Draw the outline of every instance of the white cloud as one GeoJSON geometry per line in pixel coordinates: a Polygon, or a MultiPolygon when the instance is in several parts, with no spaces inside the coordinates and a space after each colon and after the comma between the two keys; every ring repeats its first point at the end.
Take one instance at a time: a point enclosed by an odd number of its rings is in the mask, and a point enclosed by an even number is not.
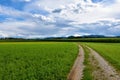
{"type": "Polygon", "coordinates": [[[26,2],[30,2],[32,0],[23,0],[26,2]]]}
{"type": "Polygon", "coordinates": [[[33,14],[33,17],[41,20],[47,22],[55,22],[54,18],[49,16],[49,17],[39,14],[33,14]]]}
{"type": "Polygon", "coordinates": [[[8,34],[4,33],[5,32],[0,31],[0,38],[3,38],[8,37],[8,34]]]}

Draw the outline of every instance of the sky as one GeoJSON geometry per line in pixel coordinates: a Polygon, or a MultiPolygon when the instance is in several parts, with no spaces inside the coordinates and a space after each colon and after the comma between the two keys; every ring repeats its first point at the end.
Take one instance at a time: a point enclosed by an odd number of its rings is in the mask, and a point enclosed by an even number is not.
{"type": "Polygon", "coordinates": [[[6,37],[25,38],[35,38],[54,37],[63,37],[72,36],[93,35],[97,35],[116,36],[120,36],[120,0],[0,0],[0,38],[2,37],[6,37]]]}

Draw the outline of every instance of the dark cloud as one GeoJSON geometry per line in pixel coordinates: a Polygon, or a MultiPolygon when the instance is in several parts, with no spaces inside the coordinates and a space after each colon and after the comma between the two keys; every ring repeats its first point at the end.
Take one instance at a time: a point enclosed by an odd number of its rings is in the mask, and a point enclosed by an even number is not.
{"type": "Polygon", "coordinates": [[[56,9],[51,12],[55,13],[59,13],[63,10],[61,9],[56,9]]]}
{"type": "Polygon", "coordinates": [[[119,26],[120,28],[120,24],[119,20],[118,22],[104,21],[99,21],[95,23],[86,24],[82,24],[78,25],[81,26],[79,30],[81,32],[87,33],[90,34],[105,35],[120,35],[120,31],[119,33],[120,29],[119,26]]]}

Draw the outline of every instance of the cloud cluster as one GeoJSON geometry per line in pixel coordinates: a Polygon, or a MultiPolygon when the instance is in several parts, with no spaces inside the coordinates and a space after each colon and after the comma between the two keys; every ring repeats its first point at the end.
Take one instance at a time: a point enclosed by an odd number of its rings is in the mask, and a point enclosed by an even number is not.
{"type": "MultiPolygon", "coordinates": [[[[0,22],[0,37],[21,37],[28,38],[47,37],[51,36],[52,37],[61,36],[65,36],[76,35],[74,36],[90,34],[101,35],[120,35],[120,15],[119,17],[120,12],[119,7],[120,9],[120,1],[118,0],[110,0],[112,1],[106,0],[61,0],[57,1],[57,0],[19,0],[21,2],[29,2],[23,6],[23,8],[22,10],[18,10],[12,7],[4,6],[5,5],[0,5],[0,16],[6,16],[2,22],[0,22]]],[[[15,2],[15,0],[12,1],[15,2]]]]}

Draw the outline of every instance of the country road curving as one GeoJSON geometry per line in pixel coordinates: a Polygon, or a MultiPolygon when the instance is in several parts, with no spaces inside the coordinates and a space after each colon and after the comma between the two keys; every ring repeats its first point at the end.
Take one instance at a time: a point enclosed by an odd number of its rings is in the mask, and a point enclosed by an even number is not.
{"type": "MultiPolygon", "coordinates": [[[[89,55],[89,61],[93,69],[93,72],[92,70],[91,74],[93,77],[93,79],[91,80],[120,80],[120,75],[113,66],[112,66],[107,62],[109,61],[106,61],[103,57],[98,54],[100,53],[98,53],[91,48],[87,46],[85,47],[88,48],[90,52],[89,55]]],[[[82,79],[84,75],[84,67],[87,65],[84,65],[84,60],[85,56],[84,58],[85,53],[83,48],[81,48],[83,47],[79,45],[79,53],[75,61],[71,70],[70,71],[70,72],[67,77],[67,80],[84,80],[82,79]]]]}
{"type": "Polygon", "coordinates": [[[87,46],[87,47],[90,50],[90,55],[94,57],[94,59],[92,59],[92,62],[95,67],[99,67],[99,69],[98,70],[93,72],[93,75],[95,79],[92,80],[120,80],[120,74],[109,64],[108,61],[105,60],[102,56],[99,55],[100,54],[95,51],[93,49],[87,46]],[[97,61],[97,65],[95,64],[95,61],[97,61]],[[101,70],[100,69],[101,69],[101,70]],[[101,71],[101,72],[100,72],[101,71]]]}
{"type": "Polygon", "coordinates": [[[77,57],[71,70],[69,74],[68,75],[67,80],[81,80],[83,76],[84,64],[83,66],[84,58],[84,52],[83,48],[79,45],[79,53],[77,57]]]}

